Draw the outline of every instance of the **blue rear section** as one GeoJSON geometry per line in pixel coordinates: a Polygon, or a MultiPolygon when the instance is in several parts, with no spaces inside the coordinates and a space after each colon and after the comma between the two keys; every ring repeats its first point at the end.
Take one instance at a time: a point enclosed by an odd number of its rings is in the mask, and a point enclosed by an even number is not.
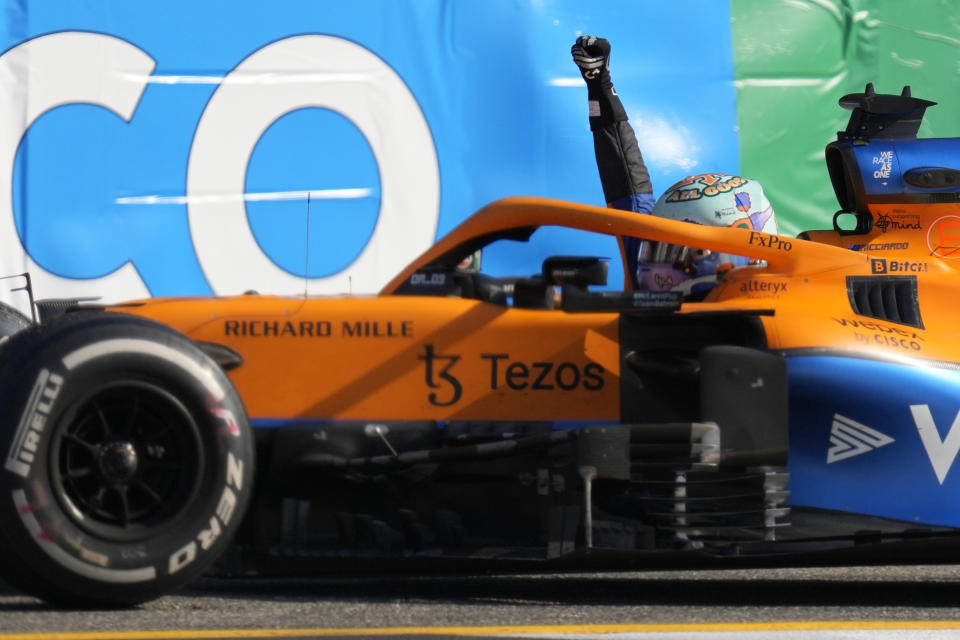
{"type": "Polygon", "coordinates": [[[791,504],[867,514],[930,525],[960,526],[960,471],[953,468],[960,444],[960,371],[834,356],[804,356],[788,358],[790,385],[790,456],[789,461],[791,504]],[[925,438],[921,435],[924,429],[930,430],[925,438]]]}
{"type": "Polygon", "coordinates": [[[956,160],[960,155],[960,138],[936,138],[934,139],[875,139],[863,144],[858,143],[851,146],[856,157],[865,191],[869,195],[891,195],[939,192],[960,192],[960,182],[935,188],[918,188],[907,183],[902,176],[910,170],[928,167],[957,169],[956,160]]]}

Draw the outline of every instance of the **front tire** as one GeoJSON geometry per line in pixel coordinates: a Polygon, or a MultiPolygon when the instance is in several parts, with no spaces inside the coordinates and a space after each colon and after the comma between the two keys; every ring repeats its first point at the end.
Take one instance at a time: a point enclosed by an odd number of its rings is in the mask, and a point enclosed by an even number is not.
{"type": "Polygon", "coordinates": [[[223,371],[185,337],[154,322],[118,314],[80,312],[15,334],[0,354],[0,412],[0,451],[6,454],[0,482],[0,570],[12,584],[43,599],[60,604],[91,606],[129,605],[157,597],[181,587],[199,575],[223,551],[241,519],[251,491],[253,467],[252,435],[241,401],[223,371]]]}

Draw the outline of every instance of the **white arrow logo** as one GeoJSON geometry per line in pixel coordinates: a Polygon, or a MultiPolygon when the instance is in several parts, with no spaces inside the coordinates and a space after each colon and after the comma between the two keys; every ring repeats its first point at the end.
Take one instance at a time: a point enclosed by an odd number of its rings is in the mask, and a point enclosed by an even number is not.
{"type": "Polygon", "coordinates": [[[945,438],[941,439],[928,405],[911,405],[910,408],[922,442],[927,453],[939,482],[942,485],[960,449],[960,431],[957,427],[960,422],[960,411],[956,416],[945,438]]]}
{"type": "Polygon", "coordinates": [[[827,460],[828,464],[859,455],[894,442],[893,438],[842,415],[835,413],[830,435],[831,446],[827,454],[827,460]]]}

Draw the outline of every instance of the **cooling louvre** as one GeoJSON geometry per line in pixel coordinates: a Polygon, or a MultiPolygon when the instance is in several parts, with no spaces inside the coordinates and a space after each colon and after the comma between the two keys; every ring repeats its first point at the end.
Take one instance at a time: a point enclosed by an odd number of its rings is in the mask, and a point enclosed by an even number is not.
{"type": "Polygon", "coordinates": [[[847,281],[848,295],[852,309],[856,314],[923,329],[923,325],[918,304],[917,281],[915,276],[848,276],[847,281]]]}

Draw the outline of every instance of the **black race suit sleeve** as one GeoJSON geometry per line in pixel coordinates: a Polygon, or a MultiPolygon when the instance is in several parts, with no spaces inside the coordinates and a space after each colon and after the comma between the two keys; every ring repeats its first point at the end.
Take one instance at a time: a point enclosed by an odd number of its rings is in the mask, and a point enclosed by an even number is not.
{"type": "MultiPolygon", "coordinates": [[[[609,207],[647,214],[651,213],[655,204],[650,177],[641,153],[634,130],[629,123],[625,111],[607,75],[603,78],[588,83],[588,95],[590,114],[590,127],[593,135],[596,160],[606,203],[609,207]]],[[[640,246],[640,242],[637,238],[623,237],[622,242],[629,278],[635,289],[640,246]]]]}

